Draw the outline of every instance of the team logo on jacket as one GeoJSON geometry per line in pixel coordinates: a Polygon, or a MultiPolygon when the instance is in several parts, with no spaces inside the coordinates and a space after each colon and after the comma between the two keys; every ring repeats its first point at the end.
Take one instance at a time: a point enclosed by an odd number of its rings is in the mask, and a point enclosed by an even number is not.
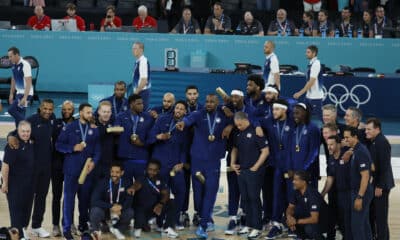
{"type": "Polygon", "coordinates": [[[252,134],[251,133],[247,133],[246,137],[249,138],[253,137],[252,136],[252,134]]]}
{"type": "Polygon", "coordinates": [[[304,198],[304,202],[307,203],[307,198],[304,198]]]}
{"type": "Polygon", "coordinates": [[[144,122],[144,118],[142,117],[140,117],[139,121],[142,122],[144,122]]]}
{"type": "Polygon", "coordinates": [[[304,128],[303,135],[307,135],[308,132],[306,128],[305,130],[304,128]]]}
{"type": "Polygon", "coordinates": [[[93,134],[93,130],[91,129],[89,129],[88,132],[89,135],[92,135],[93,134]]]}
{"type": "Polygon", "coordinates": [[[221,120],[218,116],[216,119],[216,123],[220,123],[221,121],[221,120]]]}
{"type": "Polygon", "coordinates": [[[161,184],[160,180],[157,180],[156,183],[156,185],[160,185],[161,184]]]}
{"type": "Polygon", "coordinates": [[[285,129],[284,129],[286,132],[290,130],[290,127],[289,126],[285,126],[285,129]]]}

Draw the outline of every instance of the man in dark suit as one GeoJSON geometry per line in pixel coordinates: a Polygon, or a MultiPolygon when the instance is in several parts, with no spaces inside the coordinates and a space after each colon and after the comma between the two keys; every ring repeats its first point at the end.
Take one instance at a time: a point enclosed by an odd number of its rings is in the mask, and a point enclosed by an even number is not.
{"type": "Polygon", "coordinates": [[[389,194],[391,189],[395,186],[394,181],[391,163],[391,146],[386,137],[381,133],[381,123],[379,119],[375,118],[369,118],[366,123],[366,137],[368,140],[368,147],[373,163],[375,167],[371,169],[374,170],[373,175],[374,197],[371,206],[370,216],[373,235],[374,239],[385,240],[389,239],[388,215],[389,201],[389,194]]]}

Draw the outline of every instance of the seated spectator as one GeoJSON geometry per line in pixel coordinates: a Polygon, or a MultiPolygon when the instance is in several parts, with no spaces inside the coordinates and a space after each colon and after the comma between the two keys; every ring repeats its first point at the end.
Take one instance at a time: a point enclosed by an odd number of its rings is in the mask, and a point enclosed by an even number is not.
{"type": "Polygon", "coordinates": [[[392,21],[385,16],[385,10],[383,6],[378,6],[375,11],[375,18],[372,23],[373,32],[373,36],[376,38],[382,38],[384,34],[384,28],[387,27],[392,27],[392,21]]]}
{"type": "Polygon", "coordinates": [[[357,31],[355,27],[356,25],[352,19],[351,18],[351,12],[349,7],[345,7],[341,12],[341,20],[336,24],[336,28],[339,33],[339,36],[342,37],[352,37],[350,36],[356,37],[357,31]]]}
{"type": "Polygon", "coordinates": [[[365,38],[372,38],[374,35],[372,25],[372,19],[373,13],[370,11],[364,11],[363,14],[363,19],[359,25],[359,29],[363,30],[362,31],[362,37],[365,38]]]}
{"type": "Polygon", "coordinates": [[[316,27],[313,31],[313,36],[315,37],[319,36],[320,37],[334,37],[334,24],[329,21],[328,20],[328,12],[325,10],[321,10],[318,14],[318,21],[316,27]]]}
{"type": "Polygon", "coordinates": [[[133,186],[128,189],[128,193],[134,194],[134,204],[135,208],[134,235],[138,239],[141,235],[141,229],[149,229],[148,222],[151,218],[156,217],[157,226],[162,229],[162,234],[174,238],[178,237],[178,235],[174,230],[176,220],[174,203],[170,198],[169,186],[160,178],[161,163],[157,160],[152,160],[148,161],[145,176],[139,178],[134,182],[133,186]]]}
{"type": "Polygon", "coordinates": [[[303,0],[304,10],[304,12],[310,12],[308,11],[319,12],[321,10],[321,6],[322,4],[321,0],[303,0]]]}
{"type": "Polygon", "coordinates": [[[298,30],[293,22],[293,21],[287,19],[287,13],[285,9],[279,9],[277,12],[276,16],[276,20],[273,20],[270,24],[268,30],[268,35],[271,36],[291,36],[298,35],[298,30]]]}
{"type": "Polygon", "coordinates": [[[244,20],[241,20],[236,29],[236,34],[243,35],[255,35],[264,36],[264,31],[261,22],[255,19],[250,11],[246,11],[244,15],[244,20]]]}
{"type": "Polygon", "coordinates": [[[142,5],[138,7],[138,16],[133,20],[132,25],[138,30],[140,30],[142,28],[157,28],[157,20],[152,17],[148,15],[148,11],[146,6],[142,5]]]}
{"type": "Polygon", "coordinates": [[[77,15],[76,14],[76,5],[72,3],[68,3],[66,7],[67,8],[66,13],[67,11],[67,16],[64,17],[64,19],[75,19],[76,21],[77,29],[80,31],[85,31],[86,27],[85,22],[83,18],[77,15]]]}
{"type": "Polygon", "coordinates": [[[293,185],[295,190],[292,195],[289,205],[286,211],[287,226],[289,227],[289,237],[293,237],[296,236],[296,239],[314,239],[316,240],[325,239],[322,235],[323,229],[327,226],[323,227],[322,221],[328,216],[324,216],[327,210],[327,206],[322,197],[317,190],[308,185],[308,173],[304,171],[297,171],[293,177],[293,185]]]}
{"type": "Polygon", "coordinates": [[[51,21],[50,17],[46,16],[44,13],[44,11],[43,7],[39,6],[36,6],[34,9],[34,13],[35,15],[29,18],[27,25],[29,25],[34,30],[50,30],[51,21]]]}
{"type": "Polygon", "coordinates": [[[110,171],[110,178],[104,179],[97,184],[92,194],[91,199],[90,222],[91,231],[97,235],[100,235],[99,231],[101,222],[111,218],[112,225],[109,231],[118,239],[125,239],[124,235],[121,232],[128,229],[131,219],[133,219],[133,211],[132,207],[133,199],[132,195],[128,194],[127,190],[131,185],[129,181],[125,182],[122,178],[124,171],[121,163],[114,162],[111,166],[110,171]]]}
{"type": "Polygon", "coordinates": [[[111,29],[120,28],[122,25],[122,19],[117,16],[115,16],[115,10],[116,12],[115,6],[111,5],[108,5],[106,9],[106,18],[104,18],[102,19],[100,24],[101,26],[100,31],[104,32],[107,29],[111,29]]]}
{"type": "Polygon", "coordinates": [[[182,17],[178,23],[171,31],[171,33],[190,34],[201,34],[201,31],[197,20],[194,18],[192,16],[191,10],[188,8],[184,8],[183,12],[182,13],[182,17]]]}
{"type": "Polygon", "coordinates": [[[317,23],[314,20],[314,16],[313,12],[308,11],[303,13],[303,22],[300,28],[300,32],[303,31],[303,36],[313,36],[313,31],[316,27],[317,23]]]}
{"type": "Polygon", "coordinates": [[[231,18],[223,13],[224,10],[221,2],[215,2],[213,6],[213,15],[209,17],[208,17],[204,30],[204,34],[221,34],[232,31],[231,30],[231,18]]]}
{"type": "Polygon", "coordinates": [[[45,4],[45,0],[30,0],[29,5],[30,7],[34,7],[39,6],[43,7],[47,6],[45,4]]]}

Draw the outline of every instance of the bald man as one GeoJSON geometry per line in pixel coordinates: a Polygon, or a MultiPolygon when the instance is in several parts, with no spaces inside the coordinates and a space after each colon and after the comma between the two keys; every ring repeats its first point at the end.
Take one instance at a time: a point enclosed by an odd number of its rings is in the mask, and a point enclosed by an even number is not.
{"type": "Polygon", "coordinates": [[[279,90],[281,88],[280,81],[280,76],[279,61],[275,53],[274,54],[275,46],[275,45],[273,41],[266,41],[264,44],[264,54],[266,55],[266,59],[264,65],[263,78],[266,86],[267,85],[277,85],[279,90]]]}
{"type": "Polygon", "coordinates": [[[164,114],[171,113],[175,104],[175,97],[173,93],[168,92],[164,94],[163,99],[162,106],[158,106],[154,107],[150,110],[150,115],[155,119],[157,119],[160,115],[164,114]]]}

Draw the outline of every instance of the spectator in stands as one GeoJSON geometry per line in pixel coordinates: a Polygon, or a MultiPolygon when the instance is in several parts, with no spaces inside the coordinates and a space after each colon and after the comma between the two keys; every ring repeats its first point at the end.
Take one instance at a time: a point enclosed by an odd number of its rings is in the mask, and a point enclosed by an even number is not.
{"type": "Polygon", "coordinates": [[[43,7],[47,6],[45,4],[45,0],[30,0],[29,5],[29,6],[33,7],[32,6],[34,7],[39,6],[43,7]]]}
{"type": "Polygon", "coordinates": [[[231,21],[230,17],[224,14],[224,9],[221,2],[215,2],[213,6],[213,15],[208,18],[205,26],[204,33],[205,34],[221,34],[232,31],[231,30],[231,21]]]}
{"type": "Polygon", "coordinates": [[[270,24],[268,30],[268,35],[271,36],[291,36],[298,35],[298,30],[293,21],[287,19],[287,13],[285,9],[279,9],[277,12],[276,16],[276,20],[273,20],[270,24]]]}
{"type": "Polygon", "coordinates": [[[108,29],[116,28],[120,28],[122,25],[122,21],[120,17],[114,15],[116,10],[115,7],[116,6],[110,5],[106,7],[106,18],[102,18],[100,26],[101,25],[100,31],[102,31],[102,32],[108,29]]]}
{"type": "Polygon", "coordinates": [[[251,12],[250,11],[246,11],[244,15],[244,20],[240,21],[236,29],[236,34],[243,35],[253,35],[264,36],[264,31],[261,22],[254,18],[251,12]]]}
{"type": "Polygon", "coordinates": [[[363,30],[362,31],[362,37],[367,38],[372,38],[374,35],[372,25],[372,19],[373,13],[370,11],[368,10],[363,12],[363,18],[360,24],[359,25],[359,29],[363,30]]]}
{"type": "Polygon", "coordinates": [[[29,18],[27,25],[29,25],[34,30],[50,30],[51,18],[44,14],[44,10],[42,6],[36,6],[34,9],[34,13],[35,15],[29,18]]]}
{"type": "Polygon", "coordinates": [[[182,17],[178,23],[171,31],[171,33],[190,34],[201,34],[201,31],[198,22],[195,18],[192,17],[192,13],[190,9],[191,8],[184,8],[182,13],[182,17]]]}
{"type": "Polygon", "coordinates": [[[160,6],[162,10],[162,12],[161,16],[167,19],[168,23],[168,31],[172,31],[170,30],[179,22],[183,7],[185,5],[183,0],[159,0],[160,2],[160,6]]]}
{"type": "Polygon", "coordinates": [[[317,23],[314,20],[314,16],[313,12],[309,11],[303,13],[303,22],[300,28],[300,34],[303,33],[303,36],[313,36],[313,31],[316,27],[317,23]]]}
{"type": "Polygon", "coordinates": [[[329,21],[328,18],[328,12],[325,10],[321,10],[318,14],[318,22],[316,27],[313,31],[313,36],[315,37],[319,36],[320,37],[334,37],[334,24],[329,21]]]}
{"type": "Polygon", "coordinates": [[[339,36],[342,37],[356,37],[357,32],[355,27],[356,25],[352,19],[351,18],[351,11],[349,7],[344,7],[342,11],[341,12],[341,20],[336,24],[336,28],[339,33],[339,36]]]}
{"type": "Polygon", "coordinates": [[[142,29],[143,28],[152,28],[156,29],[157,27],[157,20],[152,17],[148,15],[148,11],[146,6],[142,5],[138,7],[138,16],[133,20],[132,24],[138,31],[142,29]]]}
{"type": "Polygon", "coordinates": [[[72,3],[68,3],[66,7],[67,16],[64,17],[64,19],[75,19],[76,21],[77,29],[80,31],[85,31],[86,28],[84,19],[76,14],[76,5],[72,3]]]}
{"type": "Polygon", "coordinates": [[[303,0],[304,10],[306,12],[311,11],[315,12],[319,12],[321,10],[321,6],[322,4],[321,0],[303,0]]]}
{"type": "Polygon", "coordinates": [[[392,21],[385,16],[385,10],[383,6],[378,6],[375,11],[375,19],[374,19],[372,24],[373,30],[373,34],[375,38],[382,38],[384,34],[384,28],[387,27],[392,27],[392,21]]]}

